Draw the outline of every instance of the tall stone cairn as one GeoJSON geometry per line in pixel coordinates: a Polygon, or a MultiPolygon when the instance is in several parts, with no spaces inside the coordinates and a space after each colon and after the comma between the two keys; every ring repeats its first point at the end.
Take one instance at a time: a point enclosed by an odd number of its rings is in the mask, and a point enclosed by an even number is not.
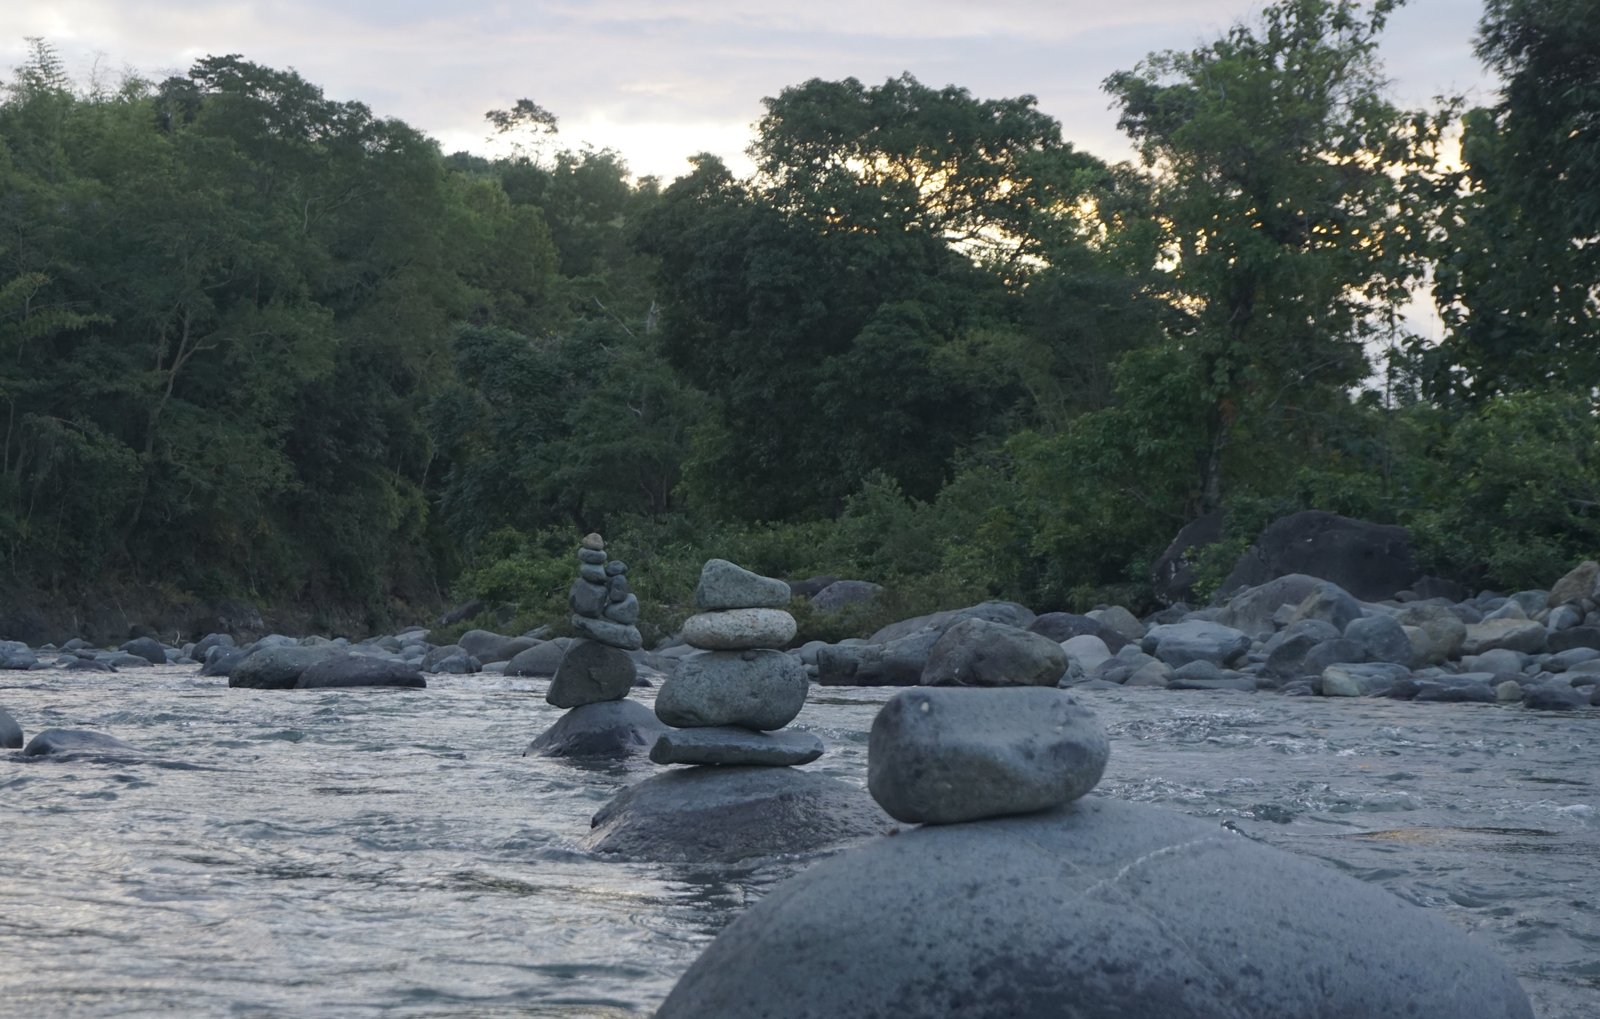
{"type": "Polygon", "coordinates": [[[792,594],[786,582],[752,573],[726,560],[712,559],[705,564],[694,595],[698,612],[683,623],[683,640],[701,651],[683,658],[674,674],[661,685],[655,704],[657,719],[676,729],[657,738],[649,757],[658,764],[795,765],[813,761],[823,753],[822,739],[810,733],[780,732],[802,710],[810,684],[801,662],[780,649],[796,635],[796,620],[785,610],[792,594]]]}
{"type": "Polygon", "coordinates": [[[636,681],[637,669],[629,651],[641,648],[642,640],[636,625],[639,617],[639,600],[628,589],[626,564],[618,560],[608,560],[601,535],[592,532],[583,538],[578,552],[579,574],[568,593],[572,624],[583,636],[572,640],[558,666],[545,698],[556,707],[566,708],[625,699],[636,681]]]}

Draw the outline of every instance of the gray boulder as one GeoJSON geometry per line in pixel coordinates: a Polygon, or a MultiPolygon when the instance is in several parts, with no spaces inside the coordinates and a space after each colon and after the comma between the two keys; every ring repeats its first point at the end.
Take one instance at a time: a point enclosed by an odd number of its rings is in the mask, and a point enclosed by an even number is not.
{"type": "Polygon", "coordinates": [[[1521,700],[1525,707],[1535,710],[1566,711],[1588,706],[1591,702],[1590,687],[1579,688],[1558,680],[1541,683],[1531,684],[1522,689],[1521,700]]]}
{"type": "Polygon", "coordinates": [[[1115,604],[1102,609],[1091,610],[1087,615],[1108,627],[1128,642],[1136,642],[1142,638],[1147,629],[1145,625],[1126,608],[1115,604]]]}
{"type": "Polygon", "coordinates": [[[1076,665],[1086,677],[1115,656],[1102,639],[1091,634],[1083,634],[1060,642],[1062,649],[1067,656],[1070,665],[1076,665]]]}
{"type": "Polygon", "coordinates": [[[541,642],[519,653],[508,661],[504,675],[523,676],[554,676],[572,640],[571,638],[558,638],[554,640],[541,642]]]}
{"type": "Polygon", "coordinates": [[[24,744],[24,734],[20,725],[4,708],[0,708],[0,748],[9,749],[21,748],[24,744]]]}
{"type": "Polygon", "coordinates": [[[1308,651],[1303,658],[1301,664],[1302,675],[1317,676],[1323,673],[1328,666],[1336,664],[1353,664],[1366,662],[1366,648],[1355,641],[1342,637],[1319,643],[1308,651]]]}
{"type": "Polygon", "coordinates": [[[924,685],[960,686],[1055,686],[1067,669],[1067,657],[1060,645],[1043,635],[974,617],[961,620],[950,627],[932,647],[921,680],[924,685]]]}
{"type": "Polygon", "coordinates": [[[292,689],[304,671],[325,658],[341,653],[339,648],[333,646],[305,647],[295,645],[269,644],[257,648],[234,666],[229,675],[229,686],[237,688],[280,689],[292,689]]]}
{"type": "MultiPolygon", "coordinates": [[[[546,693],[546,701],[556,707],[566,709],[588,704],[619,700],[627,696],[637,677],[637,666],[627,651],[589,640],[577,639],[568,645],[546,693]]],[[[509,662],[507,668],[508,674],[512,666],[509,662]]]]}
{"type": "Polygon", "coordinates": [[[1274,633],[1276,615],[1286,606],[1298,606],[1309,596],[1322,590],[1329,582],[1305,574],[1293,573],[1241,591],[1233,595],[1217,613],[1214,620],[1257,638],[1267,637],[1274,633]]]}
{"type": "Polygon", "coordinates": [[[1592,606],[1600,595],[1600,562],[1589,560],[1580,564],[1565,575],[1553,585],[1547,596],[1546,603],[1550,608],[1587,602],[1592,606]]]}
{"type": "Polygon", "coordinates": [[[821,685],[885,686],[908,686],[919,684],[933,647],[944,632],[937,629],[928,629],[882,644],[847,644],[824,646],[816,652],[817,682],[821,685]]]}
{"type": "Polygon", "coordinates": [[[926,629],[932,629],[941,634],[957,622],[969,618],[977,618],[1025,629],[1037,618],[1029,608],[1013,602],[991,601],[960,609],[948,610],[889,624],[867,638],[868,643],[883,644],[911,635],[926,629]]]}
{"type": "Polygon", "coordinates": [[[880,585],[866,581],[854,580],[838,580],[819,591],[809,599],[813,609],[826,612],[836,612],[850,606],[870,604],[883,594],[885,589],[880,585]]]}
{"type": "Polygon", "coordinates": [[[1188,619],[1183,622],[1159,625],[1151,628],[1141,642],[1141,649],[1174,668],[1196,660],[1204,660],[1220,666],[1227,666],[1242,658],[1251,646],[1251,639],[1247,634],[1219,623],[1195,619],[1188,619]]]}
{"type": "Polygon", "coordinates": [[[1289,617],[1290,623],[1306,619],[1319,619],[1329,623],[1342,632],[1355,620],[1363,616],[1361,603],[1348,592],[1333,584],[1324,584],[1306,596],[1292,611],[1289,617]]]}
{"type": "Polygon", "coordinates": [[[250,651],[230,645],[213,645],[207,652],[202,665],[201,676],[229,676],[233,670],[250,655],[250,651]]]}
{"type": "Polygon", "coordinates": [[[903,691],[887,701],[874,718],[869,739],[868,788],[874,798],[895,819],[909,823],[944,824],[1039,811],[1064,804],[1089,793],[1103,774],[1109,750],[1106,734],[1095,715],[1064,690],[1038,688],[1015,688],[998,690],[922,689],[903,691]]]}
{"type": "Polygon", "coordinates": [[[1415,652],[1411,639],[1398,621],[1387,615],[1375,615],[1352,620],[1345,629],[1343,636],[1361,645],[1365,651],[1364,660],[1376,662],[1386,662],[1409,666],[1413,663],[1415,652]]]}
{"type": "Polygon", "coordinates": [[[1417,627],[1426,635],[1428,646],[1422,657],[1423,663],[1436,665],[1460,656],[1466,635],[1466,624],[1449,606],[1433,603],[1405,605],[1397,614],[1395,619],[1403,625],[1417,627]]]}
{"type": "Polygon", "coordinates": [[[510,637],[483,630],[468,630],[456,643],[470,655],[484,664],[509,661],[518,653],[531,647],[537,642],[527,637],[510,637]]]}
{"type": "Polygon", "coordinates": [[[1409,1019],[1533,1019],[1530,1005],[1511,970],[1457,927],[1310,858],[1274,850],[1216,824],[1092,795],[1051,812],[975,823],[918,828],[823,860],[777,887],[734,920],[688,969],[656,1014],[658,1019],[759,1016],[769,1019],[834,1019],[839,1016],[988,1019],[1263,1019],[1405,1016],[1409,1019]]]}
{"type": "Polygon", "coordinates": [[[168,661],[165,648],[160,642],[150,637],[136,637],[122,644],[118,650],[141,657],[153,665],[165,665],[168,661]]]}
{"type": "Polygon", "coordinates": [[[39,666],[39,660],[36,654],[20,642],[7,641],[0,644],[0,670],[30,670],[39,666]]]}
{"type": "Polygon", "coordinates": [[[1197,578],[1195,571],[1199,553],[1206,547],[1221,539],[1224,532],[1224,514],[1219,509],[1191,521],[1181,529],[1163,553],[1151,566],[1152,591],[1161,602],[1169,604],[1193,601],[1193,588],[1197,578]]]}
{"type": "MultiPolygon", "coordinates": [[[[734,862],[754,857],[819,851],[880,833],[893,825],[862,788],[833,778],[791,768],[752,767],[696,767],[666,772],[624,789],[594,816],[584,847],[590,851],[629,859],[665,862],[734,862]]],[[[760,1015],[757,1011],[724,1015],[760,1015]]]]}
{"type": "Polygon", "coordinates": [[[1266,657],[1263,670],[1270,675],[1287,679],[1309,674],[1304,667],[1304,660],[1312,648],[1326,641],[1339,639],[1340,633],[1331,623],[1317,619],[1307,619],[1292,624],[1272,637],[1265,645],[1266,657]]]}
{"type": "Polygon", "coordinates": [[[425,678],[414,666],[401,660],[356,654],[340,654],[326,657],[306,668],[299,676],[295,685],[297,689],[318,689],[363,687],[422,688],[426,686],[425,678]]]}
{"type": "Polygon", "coordinates": [[[1497,648],[1505,648],[1526,653],[1541,653],[1547,650],[1548,632],[1543,624],[1532,620],[1503,617],[1468,625],[1462,649],[1464,654],[1473,655],[1497,648]]]}
{"type": "Polygon", "coordinates": [[[1249,550],[1241,556],[1219,590],[1228,595],[1241,588],[1260,585],[1272,579],[1294,573],[1305,574],[1331,581],[1361,600],[1381,601],[1411,587],[1420,577],[1411,555],[1409,531],[1404,527],[1374,524],[1312,509],[1286,516],[1268,525],[1249,550]]]}
{"type": "Polygon", "coordinates": [[[1321,673],[1316,688],[1321,695],[1329,697],[1384,696],[1390,693],[1397,683],[1408,675],[1409,671],[1405,666],[1387,662],[1341,663],[1328,665],[1321,673]]]}
{"type": "Polygon", "coordinates": [[[1026,629],[1030,632],[1040,634],[1059,644],[1079,636],[1088,635],[1097,637],[1104,643],[1111,653],[1115,653],[1128,643],[1127,639],[1108,625],[1090,616],[1064,612],[1050,612],[1038,616],[1026,629]]]}
{"type": "Polygon", "coordinates": [[[740,652],[704,652],[683,658],[674,673],[664,681],[655,701],[655,714],[666,724],[678,727],[735,726],[755,730],[779,730],[797,717],[805,702],[810,682],[799,659],[777,650],[753,650],[740,652]]]}
{"type": "Polygon", "coordinates": [[[682,629],[682,640],[695,647],[708,650],[734,650],[784,647],[795,637],[796,621],[787,610],[772,608],[734,608],[696,613],[685,620],[682,629]]]}
{"type": "Polygon", "coordinates": [[[213,647],[225,647],[232,648],[236,646],[235,638],[230,634],[213,632],[207,634],[197,641],[190,655],[195,661],[207,662],[209,653],[213,647]]]}
{"type": "Polygon", "coordinates": [[[33,737],[22,750],[23,757],[51,756],[56,757],[76,757],[81,756],[118,759],[130,756],[143,756],[143,751],[127,743],[105,734],[93,731],[50,728],[42,731],[33,737]]]}
{"type": "Polygon", "coordinates": [[[1588,625],[1580,625],[1574,627],[1549,633],[1547,637],[1547,649],[1554,654],[1576,648],[1587,648],[1600,649],[1600,626],[1588,625]]]}
{"type": "Polygon", "coordinates": [[[704,563],[694,594],[695,607],[702,611],[748,608],[783,608],[788,605],[793,595],[789,584],[784,581],[759,575],[724,559],[711,559],[704,563]]]}
{"type": "Polygon", "coordinates": [[[761,732],[733,726],[720,726],[672,730],[663,733],[651,748],[650,759],[656,764],[787,766],[806,764],[819,758],[824,751],[823,740],[812,733],[792,730],[780,732],[761,732]]]}
{"type": "Polygon", "coordinates": [[[583,705],[569,710],[542,734],[535,738],[524,752],[524,756],[576,758],[617,758],[640,752],[651,746],[666,729],[650,710],[633,700],[623,699],[583,705]]]}

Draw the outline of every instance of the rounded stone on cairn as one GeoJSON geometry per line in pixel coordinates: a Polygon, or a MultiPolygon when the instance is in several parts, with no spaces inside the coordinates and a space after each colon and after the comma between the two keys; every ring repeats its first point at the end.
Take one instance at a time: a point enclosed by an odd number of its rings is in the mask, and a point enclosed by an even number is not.
{"type": "Polygon", "coordinates": [[[809,731],[759,732],[733,726],[721,726],[684,729],[669,731],[659,737],[650,751],[650,760],[658,764],[788,766],[806,764],[819,758],[825,750],[822,739],[809,731]]]}
{"type": "Polygon", "coordinates": [[[580,548],[578,552],[578,558],[581,564],[604,566],[607,560],[606,553],[600,549],[596,549],[580,548]]]}
{"type": "Polygon", "coordinates": [[[650,747],[665,729],[650,711],[636,701],[625,699],[583,705],[569,710],[549,728],[531,742],[523,756],[597,758],[623,757],[650,747]]]}
{"type": "Polygon", "coordinates": [[[572,626],[582,635],[605,644],[625,650],[636,650],[642,647],[642,637],[637,627],[603,619],[574,615],[569,618],[572,626]]]}
{"type": "Polygon", "coordinates": [[[576,639],[569,645],[558,666],[546,694],[546,701],[557,708],[574,708],[582,705],[623,699],[629,694],[637,675],[635,663],[626,651],[591,640],[576,639]]]}
{"type": "Polygon", "coordinates": [[[602,592],[608,578],[603,566],[586,563],[580,563],[579,574],[582,580],[601,587],[602,592]]]}
{"type": "Polygon", "coordinates": [[[754,573],[726,560],[710,559],[704,565],[694,596],[696,608],[706,611],[749,608],[782,608],[788,605],[793,593],[786,582],[754,573]]]}
{"type": "Polygon", "coordinates": [[[591,532],[583,537],[580,542],[581,548],[592,550],[604,550],[604,541],[601,535],[595,532],[591,532]]]}
{"type": "Polygon", "coordinates": [[[601,612],[604,619],[623,625],[630,626],[637,624],[640,614],[640,607],[637,597],[631,594],[626,594],[622,599],[608,602],[601,612]]]}
{"type": "Polygon", "coordinates": [[[1509,968],[1456,927],[1376,887],[1338,873],[1320,862],[1264,846],[1206,821],[1092,795],[1055,811],[970,824],[919,828],[825,859],[775,888],[733,921],[686,971],[655,1017],[762,1016],[768,1019],[831,1019],[838,1016],[946,1017],[969,1019],[1280,1019],[1301,1016],[1532,1019],[1530,1004],[1509,968]]]}
{"type": "Polygon", "coordinates": [[[607,603],[607,589],[604,585],[593,583],[586,579],[581,578],[574,581],[569,591],[568,603],[573,612],[579,615],[594,618],[599,617],[603,608],[607,603]]]}
{"type": "Polygon", "coordinates": [[[619,575],[610,576],[607,582],[607,597],[612,602],[619,602],[625,600],[631,591],[625,576],[619,575]]]}
{"type": "Polygon", "coordinates": [[[810,683],[803,666],[795,657],[778,650],[705,651],[681,658],[676,670],[663,682],[655,702],[655,713],[665,724],[681,728],[716,726],[735,726],[756,730],[779,730],[795,719],[804,705],[810,683]]]}
{"type": "Polygon", "coordinates": [[[691,646],[707,650],[735,650],[784,647],[794,637],[797,627],[794,617],[784,610],[771,608],[739,608],[698,613],[685,620],[682,630],[683,640],[691,646]]]}
{"type": "Polygon", "coordinates": [[[620,560],[611,560],[605,564],[604,569],[607,576],[609,578],[625,575],[628,571],[626,563],[620,560]]]}
{"type": "Polygon", "coordinates": [[[998,689],[922,688],[901,692],[887,701],[874,719],[869,738],[868,789],[889,815],[908,823],[943,824],[1034,812],[1066,804],[1090,792],[1101,778],[1108,756],[1108,737],[1095,715],[1068,693],[1056,688],[1019,687],[998,689]]]}

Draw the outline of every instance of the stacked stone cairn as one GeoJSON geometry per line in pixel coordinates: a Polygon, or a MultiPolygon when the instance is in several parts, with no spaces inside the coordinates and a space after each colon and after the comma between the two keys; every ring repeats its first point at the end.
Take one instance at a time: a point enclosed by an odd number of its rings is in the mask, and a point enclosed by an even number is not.
{"type": "Polygon", "coordinates": [[[822,739],[810,733],[778,732],[800,714],[809,689],[808,676],[798,659],[781,650],[796,634],[796,620],[785,610],[792,594],[786,582],[753,573],[725,560],[713,559],[705,563],[694,596],[698,613],[686,620],[681,633],[686,643],[700,651],[685,657],[661,687],[654,706],[658,720],[674,728],[658,737],[649,755],[657,764],[788,766],[809,763],[823,753],[822,739]]]}
{"type": "Polygon", "coordinates": [[[626,564],[618,560],[608,560],[602,536],[592,532],[582,539],[578,553],[579,575],[568,592],[572,626],[581,634],[570,642],[558,665],[546,694],[546,702],[569,711],[531,744],[525,754],[554,757],[617,757],[650,746],[661,727],[646,708],[626,699],[637,678],[637,668],[630,653],[643,645],[637,625],[640,609],[638,599],[628,588],[626,564]]]}

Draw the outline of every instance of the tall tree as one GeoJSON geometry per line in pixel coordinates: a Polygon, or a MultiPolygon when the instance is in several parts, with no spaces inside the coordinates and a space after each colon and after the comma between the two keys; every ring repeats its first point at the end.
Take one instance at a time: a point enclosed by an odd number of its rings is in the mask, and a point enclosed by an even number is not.
{"type": "Polygon", "coordinates": [[[1107,79],[1105,86],[1121,109],[1120,125],[1133,139],[1153,177],[1157,207],[1172,262],[1170,283],[1176,305],[1189,317],[1174,339],[1192,367],[1205,424],[1194,445],[1195,511],[1221,506],[1232,460],[1240,473],[1272,446],[1314,443],[1320,419],[1346,402],[1346,390],[1369,373],[1362,343],[1384,325],[1420,269],[1403,195],[1427,161],[1428,126],[1389,102],[1376,58],[1378,36],[1395,2],[1382,0],[1365,9],[1351,0],[1280,0],[1264,10],[1257,24],[1238,24],[1217,41],[1191,51],[1165,51],[1107,79]],[[1232,454],[1242,437],[1250,440],[1246,457],[1232,454]]]}

